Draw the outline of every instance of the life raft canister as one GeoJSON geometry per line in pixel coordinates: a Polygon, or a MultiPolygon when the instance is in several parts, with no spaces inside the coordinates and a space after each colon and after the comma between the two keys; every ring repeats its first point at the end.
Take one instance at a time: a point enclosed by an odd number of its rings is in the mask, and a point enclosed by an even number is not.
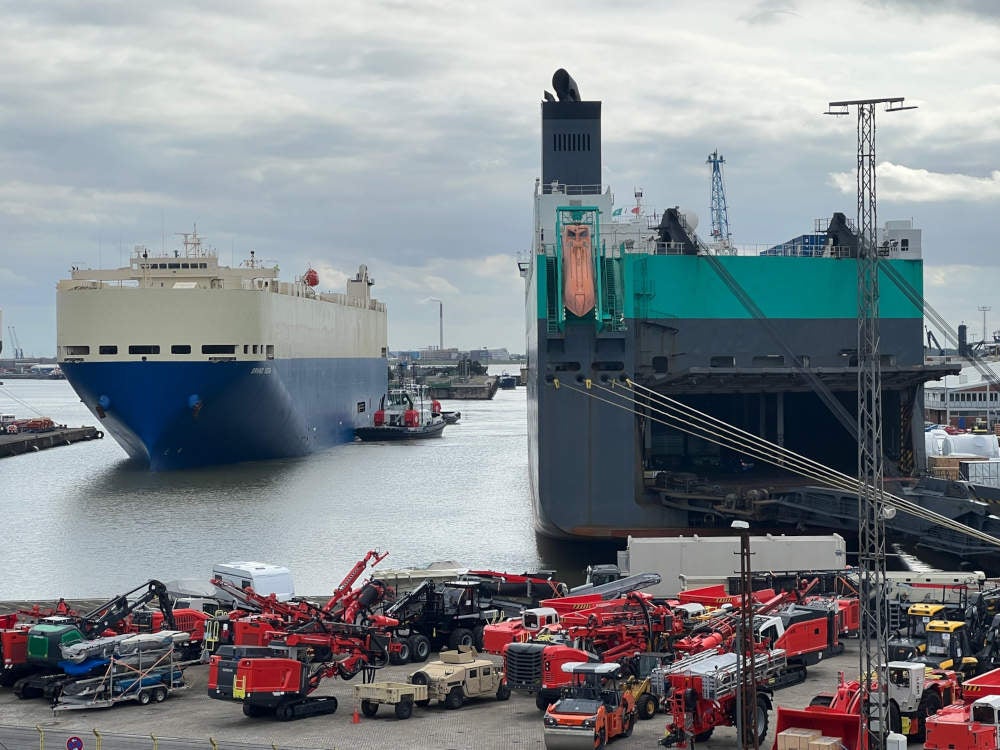
{"type": "Polygon", "coordinates": [[[414,427],[418,426],[419,422],[419,416],[417,411],[412,409],[407,409],[404,414],[404,422],[407,427],[414,427]]]}
{"type": "Polygon", "coordinates": [[[440,414],[442,410],[441,403],[437,400],[432,400],[432,412],[436,414],[440,414]]]}
{"type": "Polygon", "coordinates": [[[385,422],[385,411],[380,409],[375,412],[374,417],[374,426],[383,426],[385,422]]]}

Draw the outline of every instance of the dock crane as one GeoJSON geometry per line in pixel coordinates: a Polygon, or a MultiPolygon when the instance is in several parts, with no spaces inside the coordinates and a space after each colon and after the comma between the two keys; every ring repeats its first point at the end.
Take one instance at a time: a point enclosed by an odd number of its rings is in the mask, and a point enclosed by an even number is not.
{"type": "Polygon", "coordinates": [[[24,358],[23,350],[17,337],[15,327],[9,324],[7,331],[13,348],[13,358],[16,360],[24,358]]]}

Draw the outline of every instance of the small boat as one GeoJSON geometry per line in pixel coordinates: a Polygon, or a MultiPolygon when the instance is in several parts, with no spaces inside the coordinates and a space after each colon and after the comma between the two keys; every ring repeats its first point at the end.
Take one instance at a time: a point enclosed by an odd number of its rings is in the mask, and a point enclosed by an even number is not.
{"type": "Polygon", "coordinates": [[[446,424],[456,424],[461,417],[461,411],[441,411],[440,415],[446,424]]]}
{"type": "Polygon", "coordinates": [[[499,378],[499,388],[504,389],[515,389],[517,385],[517,376],[516,376],[504,371],[499,378]]]}
{"type": "Polygon", "coordinates": [[[400,387],[391,389],[380,401],[380,408],[375,412],[372,426],[355,428],[355,436],[363,441],[380,441],[440,437],[447,423],[440,411],[440,405],[430,399],[427,394],[426,386],[415,384],[406,384],[400,387]]]}

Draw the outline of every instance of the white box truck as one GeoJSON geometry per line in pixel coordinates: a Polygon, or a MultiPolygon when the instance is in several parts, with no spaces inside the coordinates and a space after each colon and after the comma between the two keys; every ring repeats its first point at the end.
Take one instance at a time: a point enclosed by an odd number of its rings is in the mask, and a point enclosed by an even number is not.
{"type": "MultiPolygon", "coordinates": [[[[279,601],[287,601],[295,596],[291,573],[288,568],[267,563],[252,561],[237,561],[214,565],[212,572],[213,578],[219,578],[241,589],[252,587],[255,592],[262,595],[275,594],[279,601]]],[[[220,590],[220,599],[229,600],[229,596],[220,590]]]]}

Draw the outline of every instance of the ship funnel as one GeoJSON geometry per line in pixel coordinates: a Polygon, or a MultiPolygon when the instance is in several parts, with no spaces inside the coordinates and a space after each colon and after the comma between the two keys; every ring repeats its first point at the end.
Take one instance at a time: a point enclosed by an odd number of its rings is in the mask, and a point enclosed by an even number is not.
{"type": "Polygon", "coordinates": [[[555,90],[558,100],[562,102],[573,101],[577,102],[581,101],[580,93],[577,85],[575,81],[565,69],[560,68],[554,74],[552,80],[552,85],[555,90]]]}

